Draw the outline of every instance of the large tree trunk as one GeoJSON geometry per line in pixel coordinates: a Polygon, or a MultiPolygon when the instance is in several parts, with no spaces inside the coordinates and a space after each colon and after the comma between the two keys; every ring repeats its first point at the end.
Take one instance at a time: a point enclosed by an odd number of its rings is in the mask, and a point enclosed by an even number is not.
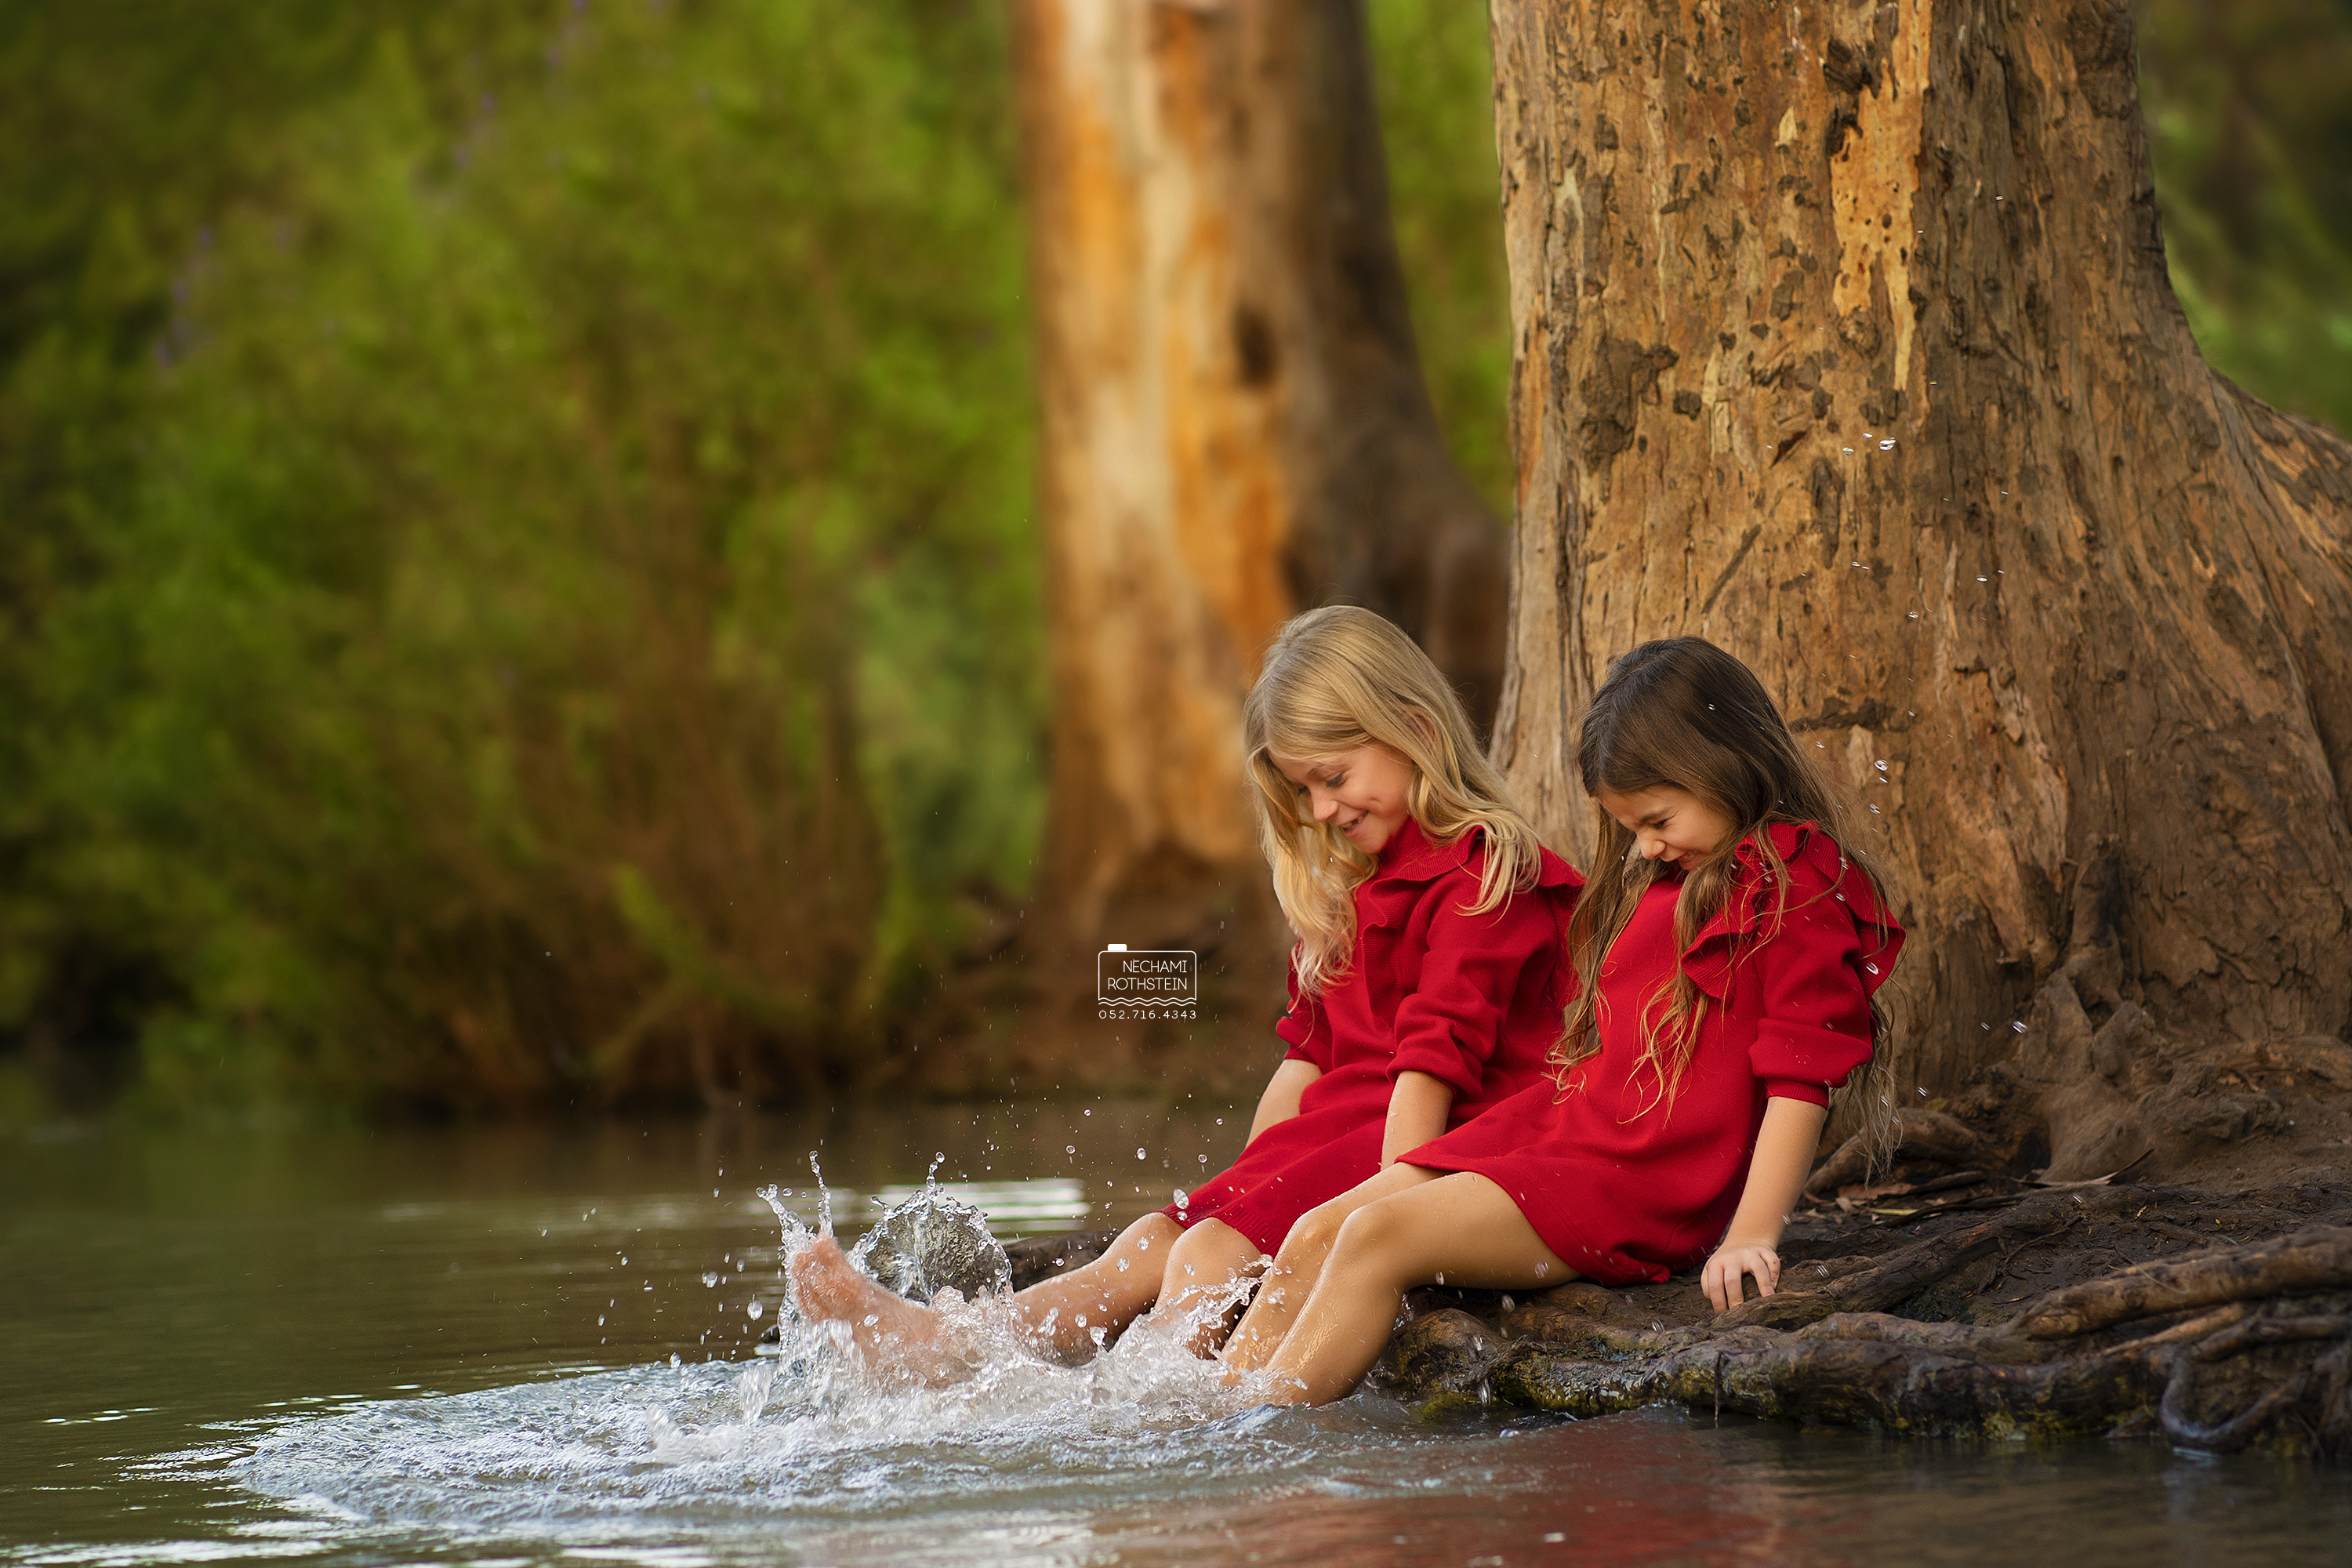
{"type": "Polygon", "coordinates": [[[2174,1163],[2248,1124],[2220,1112],[2189,1047],[2344,1033],[2352,1006],[2352,449],[2335,433],[2279,415],[2206,369],[2168,287],[2137,103],[2129,10],[2116,0],[1689,6],[1495,0],[1498,128],[1517,342],[1513,432],[1520,476],[1511,649],[1495,751],[1554,839],[1580,861],[1592,839],[1568,752],[1577,717],[1611,657],[1646,637],[1699,633],[1750,660],[1830,764],[1857,786],[1916,941],[1896,983],[1906,1103],[1976,1080],[1978,1110],[2021,1085],[2013,1107],[2047,1122],[2056,1176],[2113,1167],[2151,1143],[2174,1163]]]}
{"type": "Polygon", "coordinates": [[[1499,685],[1507,538],[1447,458],[1421,378],[1392,242],[1360,1],[1018,0],[1015,10],[1044,425],[1040,479],[1049,559],[1055,666],[1054,805],[1041,897],[1073,942],[1186,946],[1214,942],[1219,920],[1266,906],[1238,752],[1240,700],[1272,631],[1298,607],[1336,599],[1367,604],[1400,619],[1488,711],[1499,685]]]}

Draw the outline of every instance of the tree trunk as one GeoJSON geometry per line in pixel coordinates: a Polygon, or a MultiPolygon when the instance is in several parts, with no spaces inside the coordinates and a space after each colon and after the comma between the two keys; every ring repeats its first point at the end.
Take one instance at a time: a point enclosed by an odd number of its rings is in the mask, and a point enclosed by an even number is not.
{"type": "Polygon", "coordinates": [[[2011,1085],[2021,1122],[2047,1121],[2054,1176],[2112,1169],[2152,1143],[2173,1163],[2245,1128],[2198,1123],[2217,1086],[2158,1032],[2206,1047],[2343,1034],[2352,1009],[2352,448],[2336,434],[2266,408],[2202,364],[2168,282],[2137,102],[2129,9],[2116,0],[1685,6],[1495,0],[1498,124],[1516,341],[1513,437],[1520,474],[1510,655],[1495,752],[1550,835],[1580,862],[1592,837],[1569,754],[1576,719],[1612,657],[1644,638],[1695,632],[1748,659],[1830,767],[1855,785],[1916,942],[1895,982],[1905,1103],[1976,1080],[1979,1110],[2011,1085]],[[2151,1112],[2168,1075],[2181,1106],[2151,1112]]]}
{"type": "Polygon", "coordinates": [[[1055,799],[1040,900],[1079,944],[1107,937],[1138,945],[1213,945],[1219,919],[1267,906],[1238,752],[1240,701],[1271,633],[1298,607],[1339,599],[1380,608],[1412,630],[1486,711],[1499,688],[1507,538],[1447,458],[1422,381],[1392,243],[1361,1],[1018,0],[1015,16],[1043,415],[1041,477],[1055,638],[1055,799]]]}

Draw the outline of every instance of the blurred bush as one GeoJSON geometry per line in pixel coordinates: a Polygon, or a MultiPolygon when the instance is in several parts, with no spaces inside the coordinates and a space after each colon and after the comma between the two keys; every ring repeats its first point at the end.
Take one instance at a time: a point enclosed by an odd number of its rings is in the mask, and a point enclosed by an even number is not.
{"type": "Polygon", "coordinates": [[[1447,0],[1368,0],[1397,247],[1411,290],[1412,316],[1429,391],[1455,461],[1501,520],[1512,517],[1516,475],[1506,425],[1511,351],[1507,269],[1502,242],[1489,42],[1483,7],[1447,0]]]}
{"type": "Polygon", "coordinates": [[[2214,367],[2274,405],[2352,432],[2352,4],[2336,0],[2139,0],[2143,99],[2172,279],[2200,346],[2214,367]]]}
{"type": "MultiPolygon", "coordinates": [[[[34,786],[10,826],[8,1013],[37,1051],[85,1058],[130,1045],[144,1095],[163,1102],[290,1092],[448,1107],[813,1090],[887,1069],[887,1020],[959,933],[959,893],[1019,894],[1038,832],[1042,655],[1026,479],[1030,437],[1007,83],[995,8],[897,0],[846,8],[748,4],[572,7],[494,66],[425,57],[388,22],[362,40],[341,92],[298,104],[168,271],[169,306],[129,323],[142,360],[62,333],[19,353],[18,396],[77,352],[130,411],[61,403],[116,445],[55,531],[81,559],[24,627],[11,668],[34,714],[11,770],[34,786]]],[[[105,215],[84,266],[156,271],[129,237],[134,220],[105,215]]]]}

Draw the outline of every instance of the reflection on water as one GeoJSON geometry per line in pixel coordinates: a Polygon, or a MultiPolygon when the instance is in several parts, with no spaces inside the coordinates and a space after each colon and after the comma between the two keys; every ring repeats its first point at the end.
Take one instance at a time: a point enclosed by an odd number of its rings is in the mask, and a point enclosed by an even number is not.
{"type": "Polygon", "coordinates": [[[1124,1222],[1231,1155],[1243,1118],[1226,1108],[1002,1106],[912,1111],[866,1119],[261,1138],[148,1137],[0,1144],[0,1178],[12,1194],[0,1287],[0,1560],[67,1565],[226,1560],[706,1563],[1684,1563],[2042,1560],[2063,1552],[2075,1563],[2337,1561],[2352,1529],[2352,1489],[2337,1473],[2255,1458],[2196,1460],[2146,1444],[1993,1447],[1918,1444],[1651,1412],[1582,1424],[1494,1417],[1433,1430],[1369,1395],[1318,1412],[1236,1410],[1196,1363],[1139,1339],[1077,1370],[999,1358],[979,1383],[940,1394],[877,1393],[798,1335],[772,1360],[751,1353],[777,1300],[776,1222],[752,1189],[780,1183],[795,1215],[816,1216],[805,1154],[819,1146],[845,1233],[916,1189],[936,1152],[948,1190],[991,1211],[1003,1235],[1124,1222]]]}

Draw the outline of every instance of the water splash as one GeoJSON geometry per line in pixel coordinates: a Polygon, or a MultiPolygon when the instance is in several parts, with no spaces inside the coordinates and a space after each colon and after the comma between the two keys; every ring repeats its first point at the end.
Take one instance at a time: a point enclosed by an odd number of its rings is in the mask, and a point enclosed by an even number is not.
{"type": "Polygon", "coordinates": [[[757,1190],[757,1194],[771,1208],[782,1228],[782,1256],[788,1258],[812,1244],[819,1234],[831,1235],[829,1200],[824,1214],[824,1224],[821,1232],[814,1232],[783,1205],[782,1198],[790,1193],[772,1184],[757,1190]]]}
{"type": "Polygon", "coordinates": [[[968,1299],[1011,1289],[1011,1267],[1005,1249],[990,1230],[986,1216],[980,1209],[940,1190],[936,1183],[936,1159],[921,1192],[888,1209],[850,1252],[850,1259],[867,1276],[899,1296],[924,1302],[950,1289],[968,1299]]]}

